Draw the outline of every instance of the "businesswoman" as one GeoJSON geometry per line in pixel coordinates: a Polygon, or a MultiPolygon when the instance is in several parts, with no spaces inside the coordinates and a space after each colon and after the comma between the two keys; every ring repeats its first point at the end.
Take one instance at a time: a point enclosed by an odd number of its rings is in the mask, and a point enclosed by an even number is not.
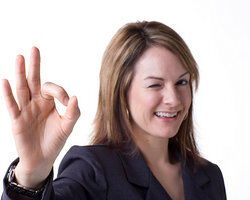
{"type": "Polygon", "coordinates": [[[1,200],[18,199],[40,199],[47,200],[76,199],[143,200],[172,200],[219,200],[226,199],[225,189],[222,174],[218,166],[200,157],[195,140],[193,126],[193,92],[198,86],[199,75],[196,62],[186,44],[176,32],[161,22],[145,22],[128,23],[118,31],[109,44],[103,56],[100,77],[99,99],[91,144],[87,146],[73,146],[65,156],[60,165],[57,178],[53,181],[53,164],[71,132],[80,114],[76,96],[70,97],[62,87],[50,82],[40,85],[40,61],[39,50],[34,47],[31,54],[31,61],[27,80],[25,74],[25,62],[23,57],[19,55],[16,62],[17,94],[18,104],[12,94],[11,88],[7,80],[3,80],[3,93],[12,123],[12,129],[19,157],[10,166],[4,179],[4,191],[1,200]],[[54,97],[67,107],[64,117],[60,116],[55,107],[54,97]]]}

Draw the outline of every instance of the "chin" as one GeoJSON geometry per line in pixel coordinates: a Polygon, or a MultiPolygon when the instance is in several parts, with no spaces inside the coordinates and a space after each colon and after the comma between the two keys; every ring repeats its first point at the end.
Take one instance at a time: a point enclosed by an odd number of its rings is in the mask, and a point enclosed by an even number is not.
{"type": "Polygon", "coordinates": [[[150,137],[162,139],[168,139],[173,137],[177,135],[179,129],[180,128],[176,126],[170,127],[160,127],[158,124],[157,126],[149,127],[148,127],[144,129],[138,126],[134,127],[134,134],[138,135],[140,137],[150,137]]]}
{"type": "Polygon", "coordinates": [[[153,132],[149,133],[150,135],[156,137],[164,139],[168,139],[173,137],[177,135],[178,131],[179,130],[170,130],[166,131],[166,130],[161,131],[157,130],[157,132],[153,132]]]}
{"type": "Polygon", "coordinates": [[[176,136],[179,130],[181,125],[177,124],[173,124],[173,125],[166,126],[165,124],[164,126],[154,125],[151,129],[151,130],[149,129],[148,133],[150,133],[152,135],[163,138],[171,138],[176,136]]]}
{"type": "Polygon", "coordinates": [[[177,135],[177,133],[172,134],[168,133],[164,134],[159,134],[154,136],[164,139],[169,139],[177,135]]]}

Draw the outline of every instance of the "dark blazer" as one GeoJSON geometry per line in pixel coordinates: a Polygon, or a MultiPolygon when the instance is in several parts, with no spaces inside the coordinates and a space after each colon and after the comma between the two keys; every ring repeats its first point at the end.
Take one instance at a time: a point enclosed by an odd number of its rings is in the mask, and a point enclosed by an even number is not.
{"type": "MultiPolygon", "coordinates": [[[[93,146],[73,146],[64,157],[60,165],[58,172],[58,176],[53,182],[53,175],[51,172],[46,184],[42,200],[118,200],[171,200],[169,195],[154,176],[148,167],[142,155],[138,152],[135,156],[131,157],[126,154],[127,150],[120,151],[110,148],[105,145],[95,145],[93,146]]],[[[225,200],[226,198],[224,183],[222,174],[218,166],[210,162],[207,165],[199,167],[196,172],[193,172],[192,164],[188,161],[185,166],[181,159],[182,174],[185,196],[185,200],[225,200]]],[[[1,200],[6,200],[15,199],[8,197],[14,195],[6,187],[7,181],[5,176],[4,192],[1,200]]]]}

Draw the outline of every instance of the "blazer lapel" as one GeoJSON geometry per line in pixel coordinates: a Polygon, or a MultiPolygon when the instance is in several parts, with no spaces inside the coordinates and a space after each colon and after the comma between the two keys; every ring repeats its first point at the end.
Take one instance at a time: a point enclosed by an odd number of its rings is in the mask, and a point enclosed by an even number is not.
{"type": "MultiPolygon", "coordinates": [[[[128,155],[129,149],[121,151],[119,151],[118,154],[122,162],[123,167],[127,177],[128,182],[147,189],[145,193],[145,198],[143,199],[150,200],[171,200],[170,196],[168,195],[166,191],[163,187],[155,177],[148,167],[141,153],[138,151],[132,156],[128,155]]],[[[185,196],[185,200],[212,200],[206,193],[206,188],[209,187],[210,182],[210,178],[206,174],[202,167],[199,167],[196,172],[193,172],[193,166],[191,162],[184,163],[181,157],[179,157],[181,164],[183,183],[185,196]]]]}
{"type": "Polygon", "coordinates": [[[171,198],[163,187],[159,182],[154,176],[151,172],[150,174],[150,183],[146,196],[146,198],[144,199],[149,200],[172,200],[171,198]]]}
{"type": "Polygon", "coordinates": [[[118,153],[123,165],[127,178],[129,182],[138,186],[143,187],[146,189],[144,199],[149,200],[171,200],[171,199],[157,179],[155,178],[150,170],[147,165],[143,157],[139,151],[136,152],[132,157],[128,155],[127,155],[125,151],[118,153]]]}
{"type": "Polygon", "coordinates": [[[132,156],[127,153],[130,151],[123,150],[122,152],[118,152],[118,154],[122,162],[123,167],[125,171],[127,178],[127,179],[129,182],[142,187],[147,187],[149,186],[150,176],[150,171],[145,162],[140,152],[138,151],[134,154],[132,156]]]}

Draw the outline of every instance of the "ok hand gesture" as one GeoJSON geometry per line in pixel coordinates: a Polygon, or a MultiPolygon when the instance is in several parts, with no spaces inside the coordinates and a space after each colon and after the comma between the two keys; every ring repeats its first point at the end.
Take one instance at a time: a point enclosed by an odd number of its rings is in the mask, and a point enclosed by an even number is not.
{"type": "Polygon", "coordinates": [[[44,83],[41,89],[40,72],[40,55],[39,50],[35,47],[33,47],[31,53],[29,72],[26,80],[25,63],[24,56],[18,55],[16,61],[16,88],[18,104],[14,97],[9,83],[7,79],[2,80],[3,94],[11,120],[12,130],[18,154],[20,160],[16,168],[15,173],[18,183],[29,188],[35,188],[39,187],[49,174],[56,158],[63,147],[74,126],[80,115],[80,111],[78,105],[77,98],[74,96],[70,98],[67,93],[62,87],[50,82],[44,83]],[[54,98],[57,98],[63,105],[67,106],[65,114],[60,116],[55,106],[54,98]]]}

